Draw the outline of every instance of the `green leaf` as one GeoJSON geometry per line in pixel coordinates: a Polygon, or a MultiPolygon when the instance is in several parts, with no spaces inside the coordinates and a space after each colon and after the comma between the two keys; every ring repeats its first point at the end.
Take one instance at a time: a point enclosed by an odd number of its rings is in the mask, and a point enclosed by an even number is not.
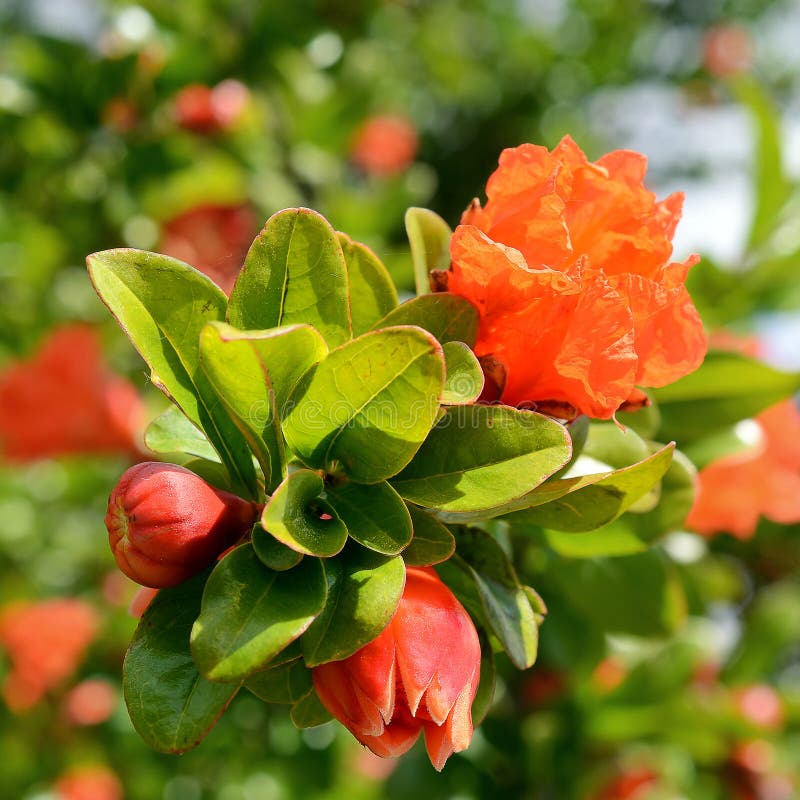
{"type": "Polygon", "coordinates": [[[484,384],[484,375],[477,358],[471,349],[462,342],[451,341],[444,344],[443,349],[446,367],[445,384],[441,399],[442,404],[449,405],[463,405],[475,402],[482,392],[484,384]]]}
{"type": "Polygon", "coordinates": [[[455,539],[449,529],[439,521],[416,506],[409,504],[408,508],[413,526],[413,537],[410,544],[403,552],[403,559],[408,566],[427,566],[439,563],[449,558],[455,552],[455,539]]]}
{"type": "Polygon", "coordinates": [[[499,639],[512,662],[520,669],[528,668],[535,662],[538,648],[538,624],[525,589],[520,583],[511,562],[495,539],[489,534],[479,529],[467,528],[459,530],[457,538],[457,554],[469,568],[476,585],[485,616],[491,630],[499,639]]]}
{"type": "Polygon", "coordinates": [[[287,443],[308,466],[332,472],[342,472],[358,483],[377,483],[395,474],[409,462],[432,426],[438,410],[444,377],[444,363],[440,345],[429,334],[416,327],[398,327],[365,334],[331,352],[321,364],[301,382],[292,397],[292,407],[282,424],[287,443]]]}
{"type": "Polygon", "coordinates": [[[657,485],[668,469],[672,459],[675,444],[671,443],[642,461],[619,470],[576,477],[569,477],[549,482],[523,499],[531,507],[510,514],[504,518],[515,527],[530,525],[570,532],[590,531],[607,524],[617,518],[657,485]]]}
{"type": "Polygon", "coordinates": [[[275,399],[269,376],[264,365],[248,341],[225,339],[225,333],[234,330],[223,323],[210,323],[203,328],[200,337],[200,353],[201,365],[210,383],[261,465],[267,491],[281,481],[286,472],[282,438],[275,406],[275,399]]]}
{"type": "Polygon", "coordinates": [[[412,207],[407,210],[405,217],[405,225],[410,245],[414,267],[416,293],[421,296],[431,291],[429,275],[430,271],[436,269],[448,269],[450,261],[449,247],[452,231],[446,222],[434,212],[424,208],[412,207]]]}
{"type": "Polygon", "coordinates": [[[323,217],[310,209],[296,208],[281,211],[272,216],[249,250],[231,295],[227,319],[233,326],[243,330],[260,330],[299,323],[310,323],[320,332],[329,346],[334,347],[352,338],[347,273],[345,259],[335,231],[323,217]]]}
{"type": "Polygon", "coordinates": [[[125,331],[150,368],[152,382],[173,399],[182,412],[206,434],[242,493],[252,499],[259,497],[255,469],[247,443],[230,418],[200,367],[199,358],[199,333],[207,322],[223,319],[227,301],[222,291],[205,276],[190,266],[166,256],[136,250],[118,249],[92,254],[87,260],[90,277],[98,294],[125,331]]]}
{"type": "Polygon", "coordinates": [[[328,487],[325,495],[327,501],[345,525],[350,536],[360,544],[372,550],[385,555],[397,555],[408,545],[412,537],[412,529],[411,518],[404,502],[387,482],[365,485],[350,483],[328,487]]]}
{"type": "Polygon", "coordinates": [[[474,345],[477,336],[479,317],[477,309],[466,299],[458,295],[441,292],[434,294],[427,294],[416,297],[401,304],[373,326],[376,330],[399,325],[414,325],[430,332],[442,344],[452,341],[460,341],[470,346],[474,345]]]}
{"type": "Polygon", "coordinates": [[[578,559],[559,559],[548,572],[562,593],[582,616],[604,631],[643,636],[666,635],[673,633],[686,617],[686,606],[679,579],[665,557],[657,549],[617,558],[578,559]]]}
{"type": "Polygon", "coordinates": [[[303,554],[290,548],[278,540],[259,525],[253,527],[251,541],[255,552],[260,561],[269,568],[276,571],[284,571],[295,567],[303,559],[303,554]]]}
{"type": "Polygon", "coordinates": [[[344,255],[348,272],[353,335],[358,336],[373,328],[376,322],[398,305],[397,291],[388,272],[376,255],[366,246],[353,240],[344,233],[338,232],[337,236],[344,255]]]}
{"type": "Polygon", "coordinates": [[[616,520],[591,532],[577,533],[552,530],[541,530],[542,541],[558,554],[566,558],[589,558],[623,556],[646,551],[648,546],[630,528],[624,520],[616,520]]]}
{"type": "Polygon", "coordinates": [[[159,590],[142,617],[126,655],[123,670],[123,692],[133,726],[147,744],[160,752],[179,753],[196,746],[214,725],[238,690],[238,684],[215,684],[204,679],[198,672],[190,652],[189,639],[192,625],[200,609],[200,601],[207,572],[175,587],[159,590]]]}
{"type": "Polygon", "coordinates": [[[299,553],[329,558],[341,551],[347,539],[348,529],[333,507],[321,498],[325,488],[324,481],[318,473],[304,468],[291,473],[276,490],[264,508],[261,521],[263,527],[279,541],[299,553]]]}
{"type": "Polygon", "coordinates": [[[295,704],[311,691],[312,687],[311,672],[304,664],[301,658],[296,659],[250,676],[244,684],[247,689],[265,702],[283,704],[295,704]]]}
{"type": "Polygon", "coordinates": [[[565,428],[549,418],[532,412],[521,411],[504,406],[463,406],[450,408],[433,429],[412,461],[392,482],[402,497],[419,505],[448,512],[467,512],[493,508],[519,497],[541,483],[563,465],[570,458],[571,444],[565,428]]]}
{"type": "Polygon", "coordinates": [[[382,556],[355,544],[350,544],[339,556],[323,561],[328,587],[328,598],[324,609],[303,637],[304,655],[307,666],[312,667],[331,661],[347,658],[379,635],[390,622],[402,594],[405,581],[405,568],[402,558],[382,556]]]}
{"type": "Polygon", "coordinates": [[[203,596],[200,614],[193,627],[191,637],[192,654],[201,673],[211,681],[239,681],[258,671],[306,630],[325,605],[326,595],[325,575],[319,559],[305,558],[296,568],[283,572],[272,571],[260,562],[250,545],[246,544],[237,548],[219,561],[208,580],[203,596]]]}
{"type": "Polygon", "coordinates": [[[714,430],[726,427],[755,415],[766,408],[792,395],[800,389],[800,373],[781,372],[758,361],[739,354],[725,351],[709,351],[703,364],[695,372],[668,386],[653,390],[662,418],[659,436],[662,440],[675,439],[682,442],[699,438],[714,430]]]}
{"type": "Polygon", "coordinates": [[[213,487],[229,492],[233,492],[234,488],[231,484],[230,474],[224,466],[217,460],[212,461],[200,458],[191,458],[187,460],[182,460],[180,465],[200,476],[205,481],[213,487]]]}
{"type": "Polygon", "coordinates": [[[147,428],[144,435],[145,444],[152,452],[160,454],[172,454],[183,453],[196,456],[211,461],[218,460],[218,455],[202,431],[194,424],[175,406],[170,406],[167,410],[152,421],[147,428]]]}
{"type": "Polygon", "coordinates": [[[749,237],[748,249],[752,249],[762,244],[775,229],[780,219],[780,213],[790,196],[792,187],[783,165],[781,121],[780,112],[761,84],[750,76],[740,75],[730,83],[737,98],[749,111],[756,135],[753,150],[755,157],[753,181],[755,209],[749,237]]]}
{"type": "Polygon", "coordinates": [[[332,716],[322,704],[313,688],[292,707],[290,714],[291,720],[297,729],[305,729],[319,726],[333,720],[332,716]]]}

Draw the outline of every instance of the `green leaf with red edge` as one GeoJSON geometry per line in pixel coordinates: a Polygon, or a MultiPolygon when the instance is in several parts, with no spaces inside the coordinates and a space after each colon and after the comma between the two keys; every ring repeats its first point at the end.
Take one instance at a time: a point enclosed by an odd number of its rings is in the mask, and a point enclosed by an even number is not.
{"type": "Polygon", "coordinates": [[[447,293],[438,293],[418,296],[401,304],[377,322],[372,327],[377,330],[392,326],[405,325],[414,325],[430,332],[442,344],[453,341],[460,341],[469,346],[474,345],[477,336],[479,317],[477,309],[466,299],[458,295],[447,293]]]}
{"type": "Polygon", "coordinates": [[[416,207],[412,207],[407,210],[405,217],[405,224],[412,255],[417,295],[421,296],[431,291],[429,274],[433,270],[448,269],[450,262],[449,246],[452,232],[448,224],[436,213],[428,209],[416,207]]]}
{"type": "Polygon", "coordinates": [[[140,621],[126,655],[123,670],[123,692],[133,725],[145,742],[156,750],[169,753],[181,753],[197,745],[211,729],[239,689],[238,683],[222,684],[209,682],[199,674],[191,654],[189,645],[191,628],[199,612],[202,593],[208,573],[204,573],[178,586],[160,590],[150,603],[140,621]]]}
{"type": "Polygon", "coordinates": [[[262,669],[286,647],[303,634],[324,607],[327,595],[325,577],[320,560],[306,557],[295,568],[280,572],[271,570],[261,563],[249,543],[236,548],[219,561],[208,580],[204,591],[200,613],[192,628],[191,651],[198,668],[207,679],[226,682],[240,681],[262,669]]]}
{"type": "Polygon", "coordinates": [[[261,525],[254,525],[251,535],[251,542],[255,552],[261,562],[266,566],[275,571],[284,571],[294,567],[303,559],[303,554],[288,547],[262,528],[261,525]]]}
{"type": "Polygon", "coordinates": [[[292,723],[299,729],[305,729],[319,726],[333,720],[332,716],[322,704],[313,688],[309,692],[300,699],[291,709],[290,716],[292,723]]]}
{"type": "Polygon", "coordinates": [[[283,421],[283,430],[288,444],[307,466],[333,473],[341,472],[358,483],[377,483],[395,474],[409,462],[424,440],[435,420],[444,381],[444,361],[441,347],[431,335],[417,327],[405,326],[369,332],[334,350],[299,383],[290,400],[291,409],[283,421]]]}
{"type": "Polygon", "coordinates": [[[274,213],[251,246],[232,292],[226,319],[234,327],[244,330],[262,330],[299,323],[314,325],[330,347],[335,347],[352,338],[347,270],[344,256],[336,232],[319,213],[306,208],[293,208],[274,213]]]}
{"type": "Polygon", "coordinates": [[[87,261],[90,277],[98,294],[125,331],[150,368],[152,382],[172,398],[184,414],[204,432],[225,465],[240,493],[252,499],[259,497],[256,473],[249,447],[200,367],[199,339],[202,328],[208,322],[223,319],[227,300],[221,290],[208,278],[187,264],[167,256],[130,249],[119,249],[99,252],[89,256],[87,261]]]}
{"type": "Polygon", "coordinates": [[[351,542],[342,553],[323,562],[327,581],[328,592],[325,607],[303,636],[304,658],[309,667],[348,657],[380,634],[390,621],[401,597],[405,582],[405,568],[402,558],[384,556],[351,542]]]}
{"type": "Polygon", "coordinates": [[[447,409],[408,466],[390,481],[401,496],[418,505],[446,512],[473,512],[496,508],[524,495],[540,484],[568,461],[571,453],[571,442],[564,426],[545,416],[504,406],[460,406],[447,409]]]}
{"type": "Polygon", "coordinates": [[[275,491],[263,510],[261,521],[263,528],[284,545],[302,554],[323,557],[333,556],[340,552],[347,541],[348,529],[333,506],[321,497],[325,487],[322,477],[316,472],[305,469],[299,469],[292,472],[275,491]]]}
{"type": "Polygon", "coordinates": [[[372,250],[365,245],[355,241],[341,231],[337,235],[346,262],[348,275],[353,336],[358,336],[370,330],[376,322],[398,305],[397,291],[391,278],[385,267],[372,250]]]}

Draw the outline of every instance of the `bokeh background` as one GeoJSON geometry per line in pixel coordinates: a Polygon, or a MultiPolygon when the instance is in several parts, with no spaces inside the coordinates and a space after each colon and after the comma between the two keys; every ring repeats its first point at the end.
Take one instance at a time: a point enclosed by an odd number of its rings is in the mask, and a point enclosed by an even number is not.
{"type": "Polygon", "coordinates": [[[376,0],[267,2],[263,0],[144,0],[1,0],[0,5],[0,772],[0,797],[16,800],[315,800],[424,797],[457,800],[502,797],[536,799],[787,800],[800,796],[800,417],[792,404],[685,446],[725,502],[686,516],[692,493],[646,555],[540,533],[515,552],[521,572],[549,604],[538,665],[523,675],[501,661],[495,703],[472,746],[436,775],[418,748],[399,763],[372,758],[334,723],[297,732],[284,711],[243,692],[200,748],[180,757],[151,753],[130,726],[120,692],[121,660],[136,623],[127,610],[136,587],[115,570],[102,522],[108,490],[126,466],[144,455],[141,431],[166,404],[88,283],[83,262],[88,252],[121,246],[158,250],[187,260],[229,289],[248,244],[270,214],[287,206],[308,205],[382,256],[402,290],[414,285],[402,217],[408,205],[428,206],[456,225],[462,209],[484,186],[502,148],[528,141],[553,146],[568,132],[592,158],[617,147],[636,149],[649,157],[648,185],[660,195],[685,190],[686,208],[676,239],[676,255],[703,254],[688,283],[715,345],[747,353],[780,370],[785,386],[800,386],[800,2],[796,0],[376,0]],[[736,480],[713,463],[732,454],[740,459],[736,480]]]}

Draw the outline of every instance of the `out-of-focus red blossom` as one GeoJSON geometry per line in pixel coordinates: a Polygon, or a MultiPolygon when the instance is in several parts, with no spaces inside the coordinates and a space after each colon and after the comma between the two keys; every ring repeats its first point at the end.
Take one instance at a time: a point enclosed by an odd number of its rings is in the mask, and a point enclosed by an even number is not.
{"type": "Polygon", "coordinates": [[[800,521],[800,413],[793,401],[789,400],[770,407],[755,418],[763,435],[761,443],[751,450],[724,457],[712,462],[699,472],[695,501],[687,520],[688,527],[705,535],[727,532],[740,539],[749,539],[754,533],[761,515],[781,524],[792,524],[800,521]]]}
{"type": "Polygon", "coordinates": [[[116,97],[107,102],[102,111],[102,121],[104,125],[120,133],[127,133],[134,129],[138,121],[138,112],[135,105],[130,101],[121,97],[116,97]]]}
{"type": "Polygon", "coordinates": [[[99,765],[87,765],[73,768],[62,774],[54,785],[55,795],[58,800],[121,800],[124,796],[123,788],[119,779],[113,771],[107,767],[99,765]]]}
{"type": "Polygon", "coordinates": [[[738,766],[751,772],[758,773],[764,773],[771,769],[775,761],[775,749],[771,743],[763,739],[756,739],[737,743],[734,747],[731,754],[731,761],[738,766]]]}
{"type": "Polygon", "coordinates": [[[33,603],[14,603],[4,608],[0,614],[0,643],[8,652],[13,668],[3,683],[2,693],[6,703],[14,712],[21,712],[33,706],[50,690],[56,687],[73,674],[83,658],[87,648],[96,633],[99,623],[95,610],[84,602],[73,599],[56,599],[33,603]]]}
{"type": "Polygon", "coordinates": [[[112,715],[117,703],[117,693],[113,686],[107,681],[102,679],[92,679],[83,681],[72,688],[67,694],[64,700],[64,713],[68,721],[75,725],[84,726],[98,725],[104,722],[112,715]]]}
{"type": "Polygon", "coordinates": [[[480,647],[476,630],[467,612],[431,568],[407,568],[404,592],[392,621],[378,637],[347,659],[324,664],[313,670],[314,686],[323,704],[363,744],[380,757],[398,756],[408,751],[423,731],[429,757],[434,767],[440,771],[451,754],[468,748],[473,732],[471,708],[480,677],[480,647]]]}
{"type": "Polygon", "coordinates": [[[600,662],[592,674],[592,681],[599,691],[603,693],[609,693],[613,691],[624,682],[628,672],[626,665],[617,658],[610,656],[600,662]]]}
{"type": "Polygon", "coordinates": [[[563,672],[543,667],[539,667],[524,676],[521,687],[521,698],[527,708],[535,709],[545,706],[563,697],[569,686],[563,672]]]}
{"type": "Polygon", "coordinates": [[[222,205],[204,204],[185,211],[164,224],[158,251],[190,264],[211,278],[226,294],[230,294],[249,247],[258,231],[258,222],[254,212],[247,204],[222,205]]]}
{"type": "Polygon", "coordinates": [[[741,717],[753,725],[766,730],[777,730],[783,726],[785,719],[785,712],[782,699],[772,687],[766,684],[755,684],[734,690],[733,695],[734,706],[741,717]]]}
{"type": "Polygon", "coordinates": [[[747,29],[737,24],[727,23],[707,30],[703,40],[703,47],[704,63],[707,70],[716,77],[727,77],[748,71],[752,68],[754,53],[753,40],[747,29]]]}
{"type": "Polygon", "coordinates": [[[760,340],[756,336],[739,334],[723,328],[710,332],[708,338],[708,345],[709,349],[714,349],[725,350],[738,353],[753,358],[760,358],[763,354],[763,348],[760,340]]]}
{"type": "Polygon", "coordinates": [[[227,130],[236,124],[245,112],[250,101],[250,93],[248,88],[238,80],[228,79],[212,88],[202,84],[193,84],[183,87],[176,95],[173,102],[174,116],[179,126],[185,129],[206,134],[215,133],[227,130]]]}
{"type": "Polygon", "coordinates": [[[142,585],[157,588],[173,586],[186,580],[214,562],[219,554],[238,542],[251,528],[258,515],[258,506],[231,493],[214,488],[193,472],[179,465],[157,462],[143,462],[128,469],[110,494],[105,521],[109,536],[109,543],[118,566],[129,577],[142,585]]]}
{"type": "Polygon", "coordinates": [[[7,460],[25,461],[71,454],[123,453],[136,457],[140,456],[139,438],[145,419],[144,406],[134,387],[126,380],[110,372],[105,366],[98,338],[94,330],[86,324],[63,326],[53,331],[30,360],[9,365],[0,376],[0,451],[7,460]]]}
{"type": "Polygon", "coordinates": [[[647,795],[659,782],[659,776],[651,769],[644,767],[626,771],[614,778],[593,796],[593,800],[643,800],[647,795]]]}
{"type": "Polygon", "coordinates": [[[670,262],[673,234],[682,214],[683,195],[676,192],[661,202],[643,185],[646,157],[630,151],[614,151],[591,164],[573,140],[566,136],[553,151],[528,143],[502,152],[498,168],[487,182],[488,203],[482,208],[477,198],[465,212],[451,240],[452,271],[441,276],[436,286],[470,299],[481,315],[475,352],[487,363],[500,365],[501,380],[492,374],[500,400],[511,405],[532,407],[567,419],[583,413],[596,418],[610,418],[621,407],[631,408],[642,404],[644,396],[635,386],[665,386],[695,369],[703,360],[707,345],[701,321],[683,283],[690,267],[699,260],[695,255],[682,262],[670,262]]]}
{"type": "Polygon", "coordinates": [[[350,154],[353,163],[368,174],[383,177],[395,175],[407,169],[414,161],[418,148],[418,137],[415,127],[407,118],[400,116],[382,115],[369,118],[357,131],[352,140],[350,154]]]}
{"type": "Polygon", "coordinates": [[[130,603],[128,611],[131,617],[138,619],[142,616],[159,590],[151,587],[142,586],[136,593],[130,603]]]}

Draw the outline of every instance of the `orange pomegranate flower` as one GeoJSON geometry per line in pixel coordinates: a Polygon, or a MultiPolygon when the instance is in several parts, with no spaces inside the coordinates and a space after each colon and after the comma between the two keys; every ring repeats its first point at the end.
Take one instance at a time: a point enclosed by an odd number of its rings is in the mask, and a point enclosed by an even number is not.
{"type": "Polygon", "coordinates": [[[59,800],[122,800],[124,796],[123,787],[118,777],[110,768],[100,765],[82,765],[70,769],[63,773],[57,780],[54,787],[55,797],[59,800]]]}
{"type": "Polygon", "coordinates": [[[88,325],[74,324],[53,331],[30,361],[13,364],[0,375],[0,451],[6,459],[22,461],[72,454],[124,453],[134,456],[141,454],[138,443],[145,416],[144,406],[134,387],[126,380],[109,372],[104,363],[96,332],[88,325]]]}
{"type": "Polygon", "coordinates": [[[2,694],[8,706],[15,711],[23,711],[33,706],[50,690],[56,687],[72,675],[81,661],[98,628],[99,621],[93,608],[82,601],[64,598],[32,603],[16,603],[6,607],[0,614],[0,643],[8,652],[12,665],[12,670],[3,683],[2,694]]]}
{"type": "Polygon", "coordinates": [[[770,407],[755,418],[763,436],[760,445],[752,450],[727,456],[712,462],[699,472],[695,502],[686,523],[692,529],[707,536],[726,531],[741,539],[749,539],[755,532],[759,518],[763,515],[778,523],[789,524],[800,522],[800,413],[793,401],[789,400],[770,407]]]}
{"type": "Polygon", "coordinates": [[[693,255],[683,262],[670,262],[673,234],[681,215],[683,196],[677,193],[660,202],[643,184],[647,160],[637,153],[616,150],[591,164],[572,139],[566,136],[553,151],[531,144],[505,150],[487,185],[488,202],[484,208],[476,199],[466,211],[451,240],[451,269],[436,286],[466,297],[478,308],[481,319],[475,353],[491,366],[493,379],[500,371],[497,398],[510,405],[529,406],[567,418],[583,413],[596,418],[610,418],[623,404],[641,404],[642,395],[634,386],[663,386],[694,370],[704,359],[706,341],[701,322],[684,285],[688,270],[699,258],[693,255]]]}
{"type": "Polygon", "coordinates": [[[348,658],[318,666],[313,671],[314,686],[322,703],[363,744],[380,757],[398,756],[408,751],[423,731],[429,757],[436,770],[441,770],[449,756],[466,748],[470,743],[473,731],[471,709],[480,677],[480,647],[476,630],[467,612],[431,568],[408,568],[404,592],[392,621],[377,638],[348,658]]]}
{"type": "Polygon", "coordinates": [[[226,294],[230,294],[249,247],[258,231],[258,224],[253,210],[246,204],[223,205],[203,204],[182,213],[165,223],[159,251],[190,264],[212,279],[226,294]]]}
{"type": "Polygon", "coordinates": [[[395,175],[407,169],[415,159],[418,147],[418,138],[416,130],[409,120],[401,116],[382,115],[369,118],[356,133],[351,146],[351,158],[354,164],[370,175],[383,176],[395,175]]]}

